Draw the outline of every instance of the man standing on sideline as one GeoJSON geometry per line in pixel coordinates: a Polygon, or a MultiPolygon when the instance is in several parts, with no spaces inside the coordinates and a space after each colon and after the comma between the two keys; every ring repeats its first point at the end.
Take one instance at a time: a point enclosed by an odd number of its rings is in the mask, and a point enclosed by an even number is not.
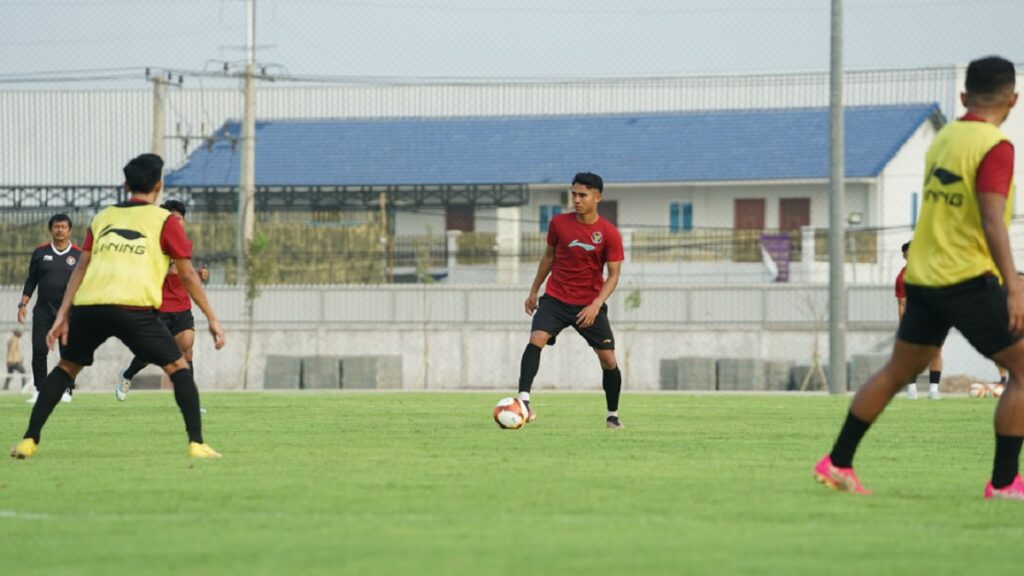
{"type": "MultiPolygon", "coordinates": [[[[193,315],[191,310],[192,302],[176,268],[175,264],[171,263],[162,287],[162,303],[159,309],[158,318],[169,330],[193,373],[193,348],[195,336],[193,315]]],[[[118,383],[115,388],[115,397],[120,401],[124,401],[130,389],[132,378],[150,362],[135,356],[128,367],[120,372],[118,383]]],[[[187,209],[183,202],[176,200],[168,200],[161,206],[171,212],[173,217],[178,218],[183,227],[187,209]]],[[[207,267],[205,265],[198,270],[199,279],[205,283],[209,275],[207,267]]]]}
{"type": "Polygon", "coordinates": [[[614,225],[599,217],[597,208],[603,194],[603,181],[600,176],[590,173],[579,173],[573,178],[571,192],[575,213],[555,216],[549,223],[546,252],[541,260],[525,306],[526,313],[533,316],[530,339],[522,357],[518,396],[528,409],[527,422],[535,421],[536,415],[530,403],[530,393],[533,381],[538,371],[541,352],[545,345],[553,345],[560,330],[572,325],[597,354],[602,370],[607,409],[606,424],[607,428],[624,428],[618,416],[618,405],[621,388],[621,376],[614,353],[614,338],[608,318],[606,301],[617,287],[624,254],[620,234],[614,225]],[[539,290],[547,278],[544,296],[538,298],[539,290]],[[609,272],[606,280],[602,273],[606,264],[609,272]]]}
{"type": "Polygon", "coordinates": [[[20,459],[30,458],[37,452],[42,429],[59,400],[62,390],[73,386],[75,378],[84,367],[92,364],[95,350],[111,336],[117,337],[134,353],[162,367],[173,383],[175,399],[184,419],[189,441],[187,453],[192,458],[220,458],[219,454],[203,441],[199,395],[189,366],[167,328],[158,320],[156,311],[162,304],[162,284],[172,259],[187,291],[206,316],[216,349],[222,348],[225,342],[223,331],[211,308],[190,260],[191,246],[178,219],[165,209],[155,205],[162,189],[162,158],[153,154],[143,154],[130,161],[124,168],[125,186],[131,195],[128,201],[104,209],[95,216],[86,235],[81,261],[71,278],[68,288],[46,341],[51,347],[57,339],[62,340],[61,361],[42,383],[39,397],[22,440],[12,449],[11,456],[20,459]]]}
{"type": "Polygon", "coordinates": [[[931,362],[951,327],[955,327],[982,354],[1009,369],[1010,380],[997,405],[994,419],[995,455],[991,478],[984,491],[984,498],[1024,500],[1024,482],[1019,473],[1019,459],[1024,436],[1024,333],[1024,283],[1017,280],[1007,229],[1013,206],[1013,145],[999,128],[1017,101],[1014,64],[1000,57],[986,57],[969,63],[961,100],[967,111],[963,117],[944,126],[935,137],[927,153],[923,204],[908,256],[906,279],[907,305],[889,362],[856,393],[833,449],[813,467],[815,479],[839,491],[866,493],[851,465],[860,440],[904,384],[931,362]]]}
{"type": "Polygon", "coordinates": [[[4,390],[8,389],[11,382],[14,378],[14,373],[20,373],[24,379],[25,370],[20,347],[21,330],[16,328],[12,332],[12,334],[8,340],[7,345],[6,365],[7,373],[4,385],[4,390]]]}
{"type": "MultiPolygon", "coordinates": [[[[52,326],[72,273],[81,256],[81,249],[70,242],[72,223],[67,214],[59,213],[49,218],[48,227],[52,242],[37,247],[31,256],[28,276],[24,285],[22,298],[18,305],[17,320],[24,325],[28,304],[38,287],[37,301],[32,311],[32,375],[36,389],[29,402],[34,404],[38,396],[38,387],[47,376],[47,363],[48,349],[45,336],[52,326]]],[[[71,388],[62,394],[62,401],[71,402],[71,388]]]]}
{"type": "MultiPolygon", "coordinates": [[[[928,398],[934,400],[942,399],[939,388],[943,363],[941,348],[929,365],[929,385],[928,398]]],[[[905,280],[906,266],[904,266],[897,276],[895,284],[895,295],[897,299],[899,319],[901,322],[906,310],[906,295],[905,280]]],[[[906,394],[908,399],[916,400],[918,396],[916,380],[916,373],[907,387],[906,394]]],[[[911,242],[906,242],[901,246],[902,255],[905,261],[911,242]]]]}

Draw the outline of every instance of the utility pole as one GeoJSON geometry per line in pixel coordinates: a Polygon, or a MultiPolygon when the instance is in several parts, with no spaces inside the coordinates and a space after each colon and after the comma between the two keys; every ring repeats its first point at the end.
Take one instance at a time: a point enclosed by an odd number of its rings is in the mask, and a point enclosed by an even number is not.
{"type": "Polygon", "coordinates": [[[845,394],[847,389],[846,352],[847,303],[845,279],[845,242],[846,228],[844,172],[843,65],[842,49],[843,35],[843,0],[832,0],[831,17],[830,113],[830,226],[829,259],[830,263],[829,300],[830,367],[829,390],[831,394],[845,394]]]}
{"type": "Polygon", "coordinates": [[[165,120],[165,99],[167,82],[163,77],[158,74],[151,77],[150,80],[153,84],[153,123],[151,152],[163,158],[164,154],[165,120]]]}
{"type": "Polygon", "coordinates": [[[254,83],[255,63],[255,0],[246,0],[247,16],[247,30],[246,61],[244,77],[244,112],[242,126],[242,147],[240,171],[236,250],[237,280],[239,284],[244,283],[245,279],[246,261],[253,236],[254,224],[255,168],[254,156],[255,152],[255,87],[254,83]]]}

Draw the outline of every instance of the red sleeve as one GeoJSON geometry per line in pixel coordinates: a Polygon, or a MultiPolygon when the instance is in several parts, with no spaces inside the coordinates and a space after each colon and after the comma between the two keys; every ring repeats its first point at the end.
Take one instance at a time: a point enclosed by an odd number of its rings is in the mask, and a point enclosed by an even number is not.
{"type": "Polygon", "coordinates": [[[547,244],[551,246],[557,246],[558,242],[558,235],[556,230],[557,224],[556,226],[557,219],[554,217],[552,217],[549,223],[547,235],[547,244]]]}
{"type": "Polygon", "coordinates": [[[87,230],[85,239],[81,251],[91,251],[93,242],[93,238],[91,228],[87,229],[87,230]]]}
{"type": "Polygon", "coordinates": [[[620,234],[616,228],[612,226],[608,226],[606,233],[607,238],[606,253],[606,262],[620,262],[624,260],[624,251],[620,234]]]}
{"type": "Polygon", "coordinates": [[[895,294],[896,298],[906,298],[906,294],[904,277],[906,271],[906,267],[904,267],[897,276],[895,284],[895,294]]]}
{"type": "Polygon", "coordinates": [[[160,240],[162,251],[173,258],[191,258],[192,252],[192,245],[186,236],[180,220],[172,215],[166,219],[162,231],[160,240]]]}
{"type": "Polygon", "coordinates": [[[1002,141],[990,150],[983,159],[978,169],[976,179],[976,193],[997,193],[1008,198],[1014,167],[1014,147],[1009,141],[1002,141]]]}

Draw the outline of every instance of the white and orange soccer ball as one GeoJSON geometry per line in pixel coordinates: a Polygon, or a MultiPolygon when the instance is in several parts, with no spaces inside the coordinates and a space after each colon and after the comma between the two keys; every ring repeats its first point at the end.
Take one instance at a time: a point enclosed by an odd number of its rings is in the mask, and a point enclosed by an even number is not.
{"type": "Polygon", "coordinates": [[[516,398],[502,398],[494,408],[493,417],[498,426],[504,429],[517,429],[521,428],[525,425],[528,411],[523,402],[516,398]]]}
{"type": "Polygon", "coordinates": [[[998,383],[994,384],[976,383],[972,383],[968,391],[968,396],[977,398],[992,397],[997,398],[1001,396],[1005,388],[1004,385],[998,383]]]}

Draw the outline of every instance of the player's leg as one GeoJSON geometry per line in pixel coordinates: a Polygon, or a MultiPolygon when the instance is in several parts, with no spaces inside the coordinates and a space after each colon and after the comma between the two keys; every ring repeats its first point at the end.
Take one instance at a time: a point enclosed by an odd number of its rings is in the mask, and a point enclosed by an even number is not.
{"type": "Polygon", "coordinates": [[[622,378],[614,352],[615,340],[607,313],[607,305],[603,305],[591,326],[582,329],[575,325],[576,330],[587,342],[597,354],[602,370],[602,387],[605,393],[607,410],[606,421],[606,427],[616,429],[624,427],[618,415],[618,410],[622,384],[622,378]]]}
{"type": "Polygon", "coordinates": [[[75,379],[84,366],[92,365],[94,352],[109,336],[109,323],[102,312],[96,309],[106,307],[72,307],[69,319],[68,344],[61,347],[61,359],[57,366],[45,377],[41,383],[37,382],[38,397],[31,414],[28,427],[21,441],[12,451],[10,456],[21,459],[32,457],[41,438],[41,430],[66,390],[73,387],[75,379]]]}
{"type": "Polygon", "coordinates": [[[936,400],[941,399],[940,389],[941,375],[943,368],[942,350],[940,348],[936,353],[935,357],[929,365],[929,388],[928,395],[929,399],[936,400]]]}
{"type": "Polygon", "coordinates": [[[1024,499],[1024,486],[1013,487],[1014,483],[1021,484],[1019,473],[1019,460],[1024,437],[1024,381],[1024,340],[1019,340],[1009,347],[998,352],[992,357],[999,365],[1009,367],[1009,376],[1008,381],[997,405],[994,421],[996,440],[996,448],[990,485],[993,491],[985,494],[991,497],[997,491],[1009,491],[1007,495],[1016,499],[1024,499]]]}
{"type": "Polygon", "coordinates": [[[120,371],[118,375],[117,383],[115,387],[115,397],[118,401],[122,401],[126,400],[129,391],[130,391],[132,380],[136,374],[149,364],[138,356],[134,356],[131,361],[128,367],[120,371]]]}
{"type": "Polygon", "coordinates": [[[221,456],[203,441],[199,394],[190,368],[166,325],[160,322],[153,312],[121,309],[116,327],[115,335],[137,356],[149,359],[155,364],[161,366],[172,382],[176,402],[182,414],[189,441],[188,453],[190,457],[215,458],[221,456]]]}
{"type": "Polygon", "coordinates": [[[46,343],[46,335],[53,323],[54,319],[48,308],[44,306],[34,306],[32,313],[32,351],[31,366],[33,381],[36,389],[29,402],[34,403],[38,397],[41,383],[46,379],[48,373],[47,368],[47,357],[49,349],[46,343]]]}
{"type": "Polygon", "coordinates": [[[529,342],[522,354],[518,388],[518,397],[526,406],[528,413],[527,422],[533,422],[536,418],[536,414],[531,404],[531,392],[533,382],[539,369],[541,352],[546,345],[554,343],[555,339],[562,329],[574,322],[575,318],[570,307],[551,297],[544,295],[538,300],[538,307],[533,316],[529,342]]]}

